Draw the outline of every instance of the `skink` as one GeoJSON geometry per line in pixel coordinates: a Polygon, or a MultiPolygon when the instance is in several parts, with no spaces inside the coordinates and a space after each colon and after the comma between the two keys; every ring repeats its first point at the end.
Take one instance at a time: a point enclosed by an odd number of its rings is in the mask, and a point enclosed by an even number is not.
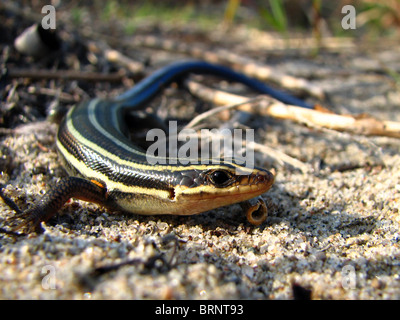
{"type": "Polygon", "coordinates": [[[127,112],[141,109],[167,85],[192,73],[215,75],[230,81],[240,82],[258,92],[270,95],[284,103],[297,105],[306,108],[313,108],[304,101],[271,88],[261,82],[222,66],[199,61],[173,63],[157,71],[120,96],[109,100],[94,99],[75,106],[69,111],[60,125],[56,142],[59,154],[70,176],[63,179],[30,208],[17,217],[25,219],[15,229],[23,227],[29,232],[40,230],[40,223],[49,219],[59,210],[70,197],[97,203],[113,210],[118,210],[141,214],[160,214],[191,215],[254,198],[266,192],[273,184],[274,176],[270,171],[260,168],[247,168],[236,163],[223,161],[217,164],[172,164],[168,161],[159,161],[166,164],[150,165],[145,153],[127,138],[127,124],[124,119],[127,112]]]}

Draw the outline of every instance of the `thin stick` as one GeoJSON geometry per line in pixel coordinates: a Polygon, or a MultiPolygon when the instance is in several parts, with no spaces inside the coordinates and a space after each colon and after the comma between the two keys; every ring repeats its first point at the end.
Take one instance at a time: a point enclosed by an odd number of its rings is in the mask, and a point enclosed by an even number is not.
{"type": "Polygon", "coordinates": [[[241,106],[245,104],[252,103],[261,102],[259,101],[263,98],[259,97],[248,99],[247,100],[236,104],[217,107],[202,113],[197,116],[184,127],[184,129],[187,129],[192,128],[199,123],[204,120],[223,111],[233,109],[239,108],[241,106]]]}
{"type": "MultiPolygon", "coordinates": [[[[251,142],[247,144],[245,141],[240,141],[243,147],[254,149],[254,151],[258,152],[266,156],[275,160],[279,165],[283,166],[284,164],[289,165],[299,170],[304,173],[308,173],[312,172],[311,166],[280,151],[264,145],[255,142],[251,142]]],[[[201,138],[206,138],[216,139],[214,138],[224,139],[224,135],[214,132],[212,133],[205,131],[202,134],[201,138]]],[[[187,135],[187,137],[191,137],[198,138],[198,133],[192,133],[187,135]]],[[[177,136],[170,136],[168,138],[174,138],[177,136]]]]}
{"type": "Polygon", "coordinates": [[[309,123],[316,127],[319,127],[365,135],[387,136],[400,138],[400,122],[390,121],[386,120],[382,121],[375,118],[369,115],[341,115],[333,113],[321,107],[320,110],[308,109],[291,105],[286,105],[272,98],[268,97],[268,99],[262,100],[257,107],[253,105],[246,103],[247,98],[242,96],[212,89],[193,81],[187,81],[187,85],[192,94],[219,105],[224,105],[243,104],[238,107],[239,110],[250,112],[257,112],[262,115],[270,116],[281,119],[287,119],[301,123],[309,123]]]}
{"type": "Polygon", "coordinates": [[[312,167],[310,165],[290,156],[281,151],[277,150],[265,145],[259,143],[253,142],[252,141],[248,147],[255,149],[253,150],[255,151],[263,154],[274,159],[283,166],[284,163],[289,165],[300,170],[303,173],[309,173],[313,171],[312,167]]]}
{"type": "Polygon", "coordinates": [[[99,40],[97,41],[89,41],[88,48],[91,52],[103,54],[106,59],[111,62],[118,64],[123,67],[127,69],[131,72],[136,75],[140,75],[144,72],[145,66],[141,63],[132,59],[131,58],[112,48],[104,41],[99,40]]]}
{"type": "Polygon", "coordinates": [[[119,82],[123,79],[125,75],[119,72],[115,73],[103,74],[105,73],[86,72],[71,70],[58,70],[54,71],[46,70],[22,69],[9,68],[8,71],[7,76],[11,78],[19,78],[42,79],[56,79],[75,80],[96,81],[94,82],[102,81],[119,82]]]}

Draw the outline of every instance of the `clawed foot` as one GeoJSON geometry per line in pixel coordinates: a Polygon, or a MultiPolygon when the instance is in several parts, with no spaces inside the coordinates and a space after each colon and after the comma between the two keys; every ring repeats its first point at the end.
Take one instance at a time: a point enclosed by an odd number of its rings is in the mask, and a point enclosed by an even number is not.
{"type": "Polygon", "coordinates": [[[0,186],[0,196],[3,200],[15,213],[13,216],[9,217],[5,220],[5,224],[7,227],[7,229],[3,228],[0,228],[0,232],[12,235],[21,235],[18,231],[22,231],[22,234],[27,234],[34,232],[39,233],[43,232],[43,229],[40,224],[41,223],[40,216],[35,211],[37,210],[36,205],[32,208],[25,211],[20,210],[14,201],[5,195],[2,190],[2,186],[0,186]]]}

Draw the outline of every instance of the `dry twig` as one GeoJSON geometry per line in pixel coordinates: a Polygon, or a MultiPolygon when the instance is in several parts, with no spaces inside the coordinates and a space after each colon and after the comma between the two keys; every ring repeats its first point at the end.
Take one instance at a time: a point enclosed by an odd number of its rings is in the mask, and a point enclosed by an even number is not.
{"type": "Polygon", "coordinates": [[[253,112],[281,119],[287,119],[302,123],[310,123],[315,127],[319,127],[365,135],[370,135],[387,136],[400,138],[400,123],[395,121],[379,120],[369,115],[364,114],[354,115],[341,115],[333,113],[321,107],[319,110],[312,110],[296,106],[286,105],[270,97],[260,102],[256,109],[254,105],[247,103],[248,98],[241,96],[209,88],[193,81],[187,81],[186,83],[191,93],[215,104],[220,105],[226,105],[241,104],[238,109],[244,111],[253,112]]]}
{"type": "Polygon", "coordinates": [[[57,79],[74,80],[95,81],[99,81],[120,82],[124,78],[125,74],[120,72],[107,74],[94,72],[86,72],[71,70],[54,70],[56,71],[48,70],[23,69],[9,68],[8,71],[7,76],[11,78],[19,78],[42,79],[57,79]]]}
{"type": "Polygon", "coordinates": [[[106,43],[100,40],[95,42],[93,41],[89,41],[88,47],[91,52],[102,53],[107,60],[113,63],[119,64],[121,66],[127,69],[134,74],[142,74],[145,68],[143,64],[139,62],[134,60],[118,51],[112,48],[106,43]]]}
{"type": "Polygon", "coordinates": [[[227,110],[236,109],[246,104],[252,104],[260,102],[260,100],[263,98],[259,97],[255,97],[257,98],[252,98],[236,104],[228,105],[221,106],[207,111],[200,114],[191,120],[184,128],[185,129],[193,128],[196,125],[200,122],[210,117],[219,113],[227,110]]]}

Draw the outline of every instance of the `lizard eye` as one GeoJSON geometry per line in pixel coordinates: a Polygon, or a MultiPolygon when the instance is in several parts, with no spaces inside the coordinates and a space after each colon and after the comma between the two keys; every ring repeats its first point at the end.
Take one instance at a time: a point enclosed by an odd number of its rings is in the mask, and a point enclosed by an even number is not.
{"type": "Polygon", "coordinates": [[[209,179],[211,183],[217,187],[225,187],[232,183],[232,177],[230,173],[222,170],[214,170],[216,171],[212,171],[209,175],[209,179]]]}

